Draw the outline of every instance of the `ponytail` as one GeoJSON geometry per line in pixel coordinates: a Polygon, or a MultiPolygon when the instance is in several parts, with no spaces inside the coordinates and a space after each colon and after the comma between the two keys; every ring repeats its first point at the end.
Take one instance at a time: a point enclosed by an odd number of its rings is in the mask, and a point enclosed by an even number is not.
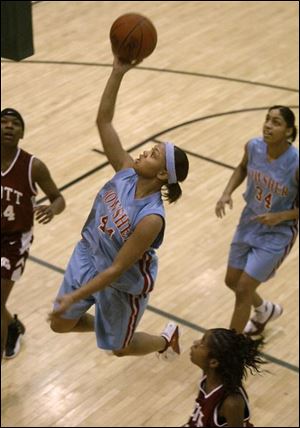
{"type": "Polygon", "coordinates": [[[174,202],[180,198],[182,194],[182,191],[180,186],[178,182],[177,183],[171,184],[166,184],[163,188],[162,194],[164,199],[168,201],[169,203],[173,203],[174,202]]]}
{"type": "Polygon", "coordinates": [[[179,183],[185,180],[188,174],[189,167],[189,163],[188,158],[185,152],[176,146],[175,147],[175,167],[176,171],[177,183],[171,184],[166,184],[163,186],[162,193],[163,198],[170,203],[177,201],[181,197],[182,193],[181,187],[179,183]]]}

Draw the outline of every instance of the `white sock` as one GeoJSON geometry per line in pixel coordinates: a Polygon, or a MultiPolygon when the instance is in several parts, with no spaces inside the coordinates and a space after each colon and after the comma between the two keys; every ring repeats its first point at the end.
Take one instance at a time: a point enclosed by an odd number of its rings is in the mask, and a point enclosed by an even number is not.
{"type": "Polygon", "coordinates": [[[271,306],[270,302],[264,300],[262,305],[261,305],[257,308],[255,308],[255,317],[258,322],[265,322],[268,318],[272,309],[272,304],[271,306]]]}
{"type": "Polygon", "coordinates": [[[268,303],[267,301],[263,300],[263,303],[259,306],[255,307],[255,311],[258,312],[262,313],[266,311],[267,307],[267,303],[268,303]]]}

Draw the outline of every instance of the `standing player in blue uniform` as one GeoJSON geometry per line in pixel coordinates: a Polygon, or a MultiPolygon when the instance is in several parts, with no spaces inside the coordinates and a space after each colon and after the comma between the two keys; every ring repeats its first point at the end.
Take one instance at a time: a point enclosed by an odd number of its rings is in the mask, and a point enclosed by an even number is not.
{"type": "Polygon", "coordinates": [[[110,350],[117,356],[132,355],[142,355],[158,351],[164,359],[179,353],[178,326],[170,322],[160,336],[134,331],[146,308],[150,292],[152,291],[157,273],[157,257],[154,251],[162,244],[165,227],[165,215],[161,192],[172,203],[181,196],[181,189],[178,181],[183,181],[188,173],[188,159],[184,152],[170,143],[164,144],[156,144],[151,150],[145,151],[135,160],[124,150],[112,123],[117,95],[123,76],[133,66],[122,64],[115,58],[112,72],[103,93],[97,117],[97,125],[105,152],[116,173],[114,177],[104,185],[97,195],[91,211],[82,230],[82,238],[75,248],[67,268],[53,311],[50,315],[51,327],[55,332],[76,332],[95,331],[98,348],[110,350]],[[95,317],[85,312],[95,304],[95,317]]]}
{"type": "Polygon", "coordinates": [[[216,206],[216,215],[221,218],[225,213],[225,205],[232,207],[231,193],[248,177],[246,191],[244,195],[246,205],[243,211],[232,242],[225,281],[227,286],[235,292],[236,297],[235,306],[230,326],[238,332],[243,332],[250,335],[259,334],[263,331],[266,323],[279,317],[283,310],[281,306],[262,299],[256,291],[257,287],[274,275],[277,269],[289,253],[296,239],[298,231],[299,205],[298,195],[299,185],[299,152],[291,143],[295,140],[297,133],[294,113],[286,106],[273,106],[268,111],[263,127],[263,137],[255,138],[249,141],[246,145],[244,157],[232,176],[216,206]],[[254,315],[249,321],[252,304],[255,310],[254,315]]]}
{"type": "Polygon", "coordinates": [[[248,369],[252,375],[255,372],[260,372],[260,364],[266,363],[261,356],[260,349],[262,345],[262,338],[255,341],[241,334],[237,334],[234,330],[230,330],[222,328],[209,329],[200,340],[195,341],[191,349],[190,356],[192,363],[200,367],[203,371],[199,386],[199,392],[195,402],[194,410],[185,427],[250,427],[254,425],[250,422],[250,409],[247,394],[242,384],[243,379],[245,379],[247,374],[248,369]]]}

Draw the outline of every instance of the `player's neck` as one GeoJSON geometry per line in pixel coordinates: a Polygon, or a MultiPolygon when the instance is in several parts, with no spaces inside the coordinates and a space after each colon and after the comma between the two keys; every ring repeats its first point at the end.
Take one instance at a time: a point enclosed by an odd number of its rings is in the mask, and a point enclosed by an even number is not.
{"type": "Polygon", "coordinates": [[[15,157],[18,151],[18,146],[13,147],[9,147],[1,145],[1,165],[6,165],[11,163],[15,157]]]}
{"type": "Polygon", "coordinates": [[[283,141],[282,143],[274,145],[271,145],[267,147],[267,152],[268,160],[271,161],[276,159],[280,157],[290,146],[288,142],[287,141],[283,141]]]}
{"type": "Polygon", "coordinates": [[[161,185],[154,180],[153,181],[149,181],[149,179],[144,179],[141,177],[139,177],[136,187],[135,196],[136,199],[140,199],[148,196],[152,194],[160,191],[161,185]]]}
{"type": "Polygon", "coordinates": [[[214,374],[216,373],[206,373],[207,377],[205,383],[205,390],[206,394],[210,393],[212,391],[222,384],[222,382],[219,377],[214,374]]]}

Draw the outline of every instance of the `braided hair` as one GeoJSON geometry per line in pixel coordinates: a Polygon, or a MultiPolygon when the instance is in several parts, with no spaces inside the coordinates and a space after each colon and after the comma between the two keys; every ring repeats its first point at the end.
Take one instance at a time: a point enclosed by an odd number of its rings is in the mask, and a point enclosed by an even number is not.
{"type": "Polygon", "coordinates": [[[247,377],[247,368],[252,375],[256,372],[261,373],[259,365],[267,362],[262,359],[260,349],[264,343],[262,338],[255,340],[251,339],[242,334],[238,334],[233,330],[221,328],[217,328],[209,330],[211,334],[208,336],[209,357],[217,359],[218,363],[219,363],[215,370],[222,380],[223,386],[228,393],[236,392],[239,387],[242,386],[242,380],[247,377]]]}

